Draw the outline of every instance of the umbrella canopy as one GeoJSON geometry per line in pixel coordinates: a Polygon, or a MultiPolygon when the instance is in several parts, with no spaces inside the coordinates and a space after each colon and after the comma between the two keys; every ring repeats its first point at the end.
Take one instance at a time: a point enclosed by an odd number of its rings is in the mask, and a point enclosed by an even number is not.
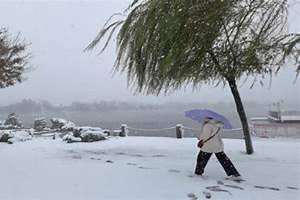
{"type": "Polygon", "coordinates": [[[215,120],[222,122],[224,124],[224,128],[227,129],[232,129],[232,126],[230,122],[222,115],[210,110],[206,109],[195,109],[193,110],[185,111],[185,116],[191,119],[201,123],[205,118],[213,118],[215,120]]]}

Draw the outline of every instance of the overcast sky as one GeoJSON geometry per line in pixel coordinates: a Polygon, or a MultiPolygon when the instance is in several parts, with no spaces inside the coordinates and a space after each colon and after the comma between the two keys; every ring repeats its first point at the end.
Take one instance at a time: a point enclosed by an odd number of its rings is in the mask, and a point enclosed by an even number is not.
{"type": "MultiPolygon", "coordinates": [[[[84,53],[83,49],[93,39],[108,17],[113,13],[123,10],[128,4],[129,0],[81,0],[60,1],[44,0],[0,0],[0,26],[8,27],[10,32],[15,33],[21,32],[23,37],[29,42],[33,57],[31,61],[32,70],[26,74],[27,80],[16,86],[0,90],[0,105],[12,103],[27,98],[38,100],[47,100],[56,104],[67,104],[74,101],[124,100],[151,103],[157,103],[169,101],[204,102],[232,101],[232,97],[228,88],[216,88],[205,86],[198,91],[193,91],[189,89],[179,91],[168,96],[134,96],[132,91],[127,88],[125,75],[112,75],[111,71],[115,55],[115,46],[111,44],[105,53],[99,56],[94,52],[84,53]]],[[[300,79],[293,85],[295,67],[289,66],[290,70],[283,70],[278,77],[273,77],[271,89],[267,86],[262,88],[258,83],[253,89],[249,89],[250,83],[240,88],[243,99],[249,101],[272,102],[280,100],[300,102],[300,79]]],[[[300,5],[298,3],[290,12],[289,30],[300,32],[300,5]]]]}

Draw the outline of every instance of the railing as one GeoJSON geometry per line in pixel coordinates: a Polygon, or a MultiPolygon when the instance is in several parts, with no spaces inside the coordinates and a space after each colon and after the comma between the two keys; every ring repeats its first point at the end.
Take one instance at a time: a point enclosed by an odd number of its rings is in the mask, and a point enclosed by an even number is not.
{"type": "MultiPolygon", "coordinates": [[[[190,136],[194,137],[200,133],[201,131],[201,129],[188,127],[181,124],[177,124],[176,126],[167,127],[163,128],[147,129],[143,128],[139,128],[128,126],[126,124],[122,124],[120,132],[121,134],[123,129],[123,135],[127,135],[130,134],[130,131],[152,132],[154,133],[157,132],[167,131],[174,130],[175,136],[179,139],[184,137],[185,133],[186,130],[190,131],[190,136]]],[[[242,132],[242,128],[238,128],[234,129],[224,129],[225,134],[226,133],[230,132],[231,133],[242,132]]],[[[252,131],[251,132],[252,134],[252,131]]]]}
{"type": "MultiPolygon", "coordinates": [[[[200,134],[201,130],[201,128],[194,128],[182,125],[183,124],[178,124],[174,126],[167,127],[161,128],[140,128],[129,126],[125,124],[122,124],[120,128],[121,129],[113,130],[104,130],[105,134],[106,133],[110,136],[116,136],[125,137],[129,135],[138,135],[134,133],[138,133],[139,136],[140,134],[144,132],[151,133],[151,136],[167,136],[172,137],[174,136],[179,139],[185,137],[183,136],[190,137],[195,137],[200,134]],[[161,133],[159,134],[154,134],[156,133],[161,133]],[[165,132],[163,135],[162,132],[165,132]]],[[[59,130],[50,130],[35,132],[33,132],[33,129],[18,129],[20,130],[29,131],[31,135],[35,136],[36,137],[50,137],[55,138],[55,135],[60,132],[63,133],[59,130]]],[[[242,129],[243,128],[238,128],[234,129],[224,129],[223,132],[228,134],[224,134],[224,137],[235,138],[243,138],[242,129]]],[[[251,131],[249,131],[253,134],[254,132],[252,128],[250,127],[251,131]]]]}

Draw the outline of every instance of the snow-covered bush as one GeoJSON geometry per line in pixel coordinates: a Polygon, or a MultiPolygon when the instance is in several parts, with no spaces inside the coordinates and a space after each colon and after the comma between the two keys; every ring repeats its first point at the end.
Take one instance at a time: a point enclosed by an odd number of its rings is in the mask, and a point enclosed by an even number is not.
{"type": "Polygon", "coordinates": [[[19,120],[18,116],[14,113],[10,113],[12,114],[9,114],[7,119],[5,120],[4,125],[8,127],[8,128],[12,127],[10,128],[19,128],[23,127],[21,120],[19,120]]]}
{"type": "Polygon", "coordinates": [[[47,126],[47,122],[45,118],[37,118],[39,119],[35,119],[34,124],[34,129],[37,131],[41,131],[45,130],[47,126]]]}
{"type": "Polygon", "coordinates": [[[73,129],[73,132],[71,132],[63,137],[63,140],[69,142],[67,143],[76,142],[92,142],[99,141],[107,139],[107,134],[104,133],[103,129],[94,127],[77,127],[73,129]]]}
{"type": "Polygon", "coordinates": [[[67,134],[63,137],[63,141],[66,141],[67,143],[80,142],[82,141],[80,137],[75,137],[72,132],[67,134]]]}
{"type": "Polygon", "coordinates": [[[0,124],[0,130],[14,129],[18,129],[23,127],[21,120],[19,120],[17,115],[15,113],[11,113],[11,115],[10,113],[5,121],[1,121],[0,124]]]}
{"type": "Polygon", "coordinates": [[[13,138],[10,139],[11,142],[22,142],[30,140],[32,140],[33,136],[32,138],[32,134],[29,129],[29,131],[19,130],[21,131],[12,131],[13,138]]]}
{"type": "Polygon", "coordinates": [[[15,142],[22,142],[33,139],[32,138],[32,136],[30,132],[28,131],[19,130],[21,131],[16,130],[14,131],[8,130],[10,131],[6,130],[0,132],[0,142],[3,142],[11,144],[15,142]]]}
{"type": "Polygon", "coordinates": [[[75,124],[72,122],[64,119],[58,118],[53,118],[49,121],[51,121],[52,125],[51,129],[58,129],[64,131],[73,131],[74,127],[75,129],[75,124]]]}
{"type": "Polygon", "coordinates": [[[99,127],[94,127],[85,126],[81,127],[78,127],[76,128],[80,130],[80,132],[93,131],[98,131],[103,132],[103,129],[99,127]]]}

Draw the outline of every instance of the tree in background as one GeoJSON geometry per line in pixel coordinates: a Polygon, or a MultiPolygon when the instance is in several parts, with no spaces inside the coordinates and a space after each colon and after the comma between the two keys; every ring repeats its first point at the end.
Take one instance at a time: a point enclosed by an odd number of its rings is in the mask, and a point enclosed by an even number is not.
{"type": "Polygon", "coordinates": [[[26,69],[26,67],[28,63],[29,55],[26,51],[27,51],[27,46],[29,46],[22,41],[20,41],[19,35],[15,37],[11,37],[7,30],[8,29],[1,28],[0,31],[0,88],[4,88],[15,85],[16,83],[24,81],[22,76],[26,69]]]}
{"type": "Polygon", "coordinates": [[[252,155],[253,149],[246,115],[238,89],[237,82],[241,79],[253,77],[253,83],[275,73],[284,65],[288,58],[293,58],[299,67],[299,49],[300,35],[295,33],[287,33],[288,4],[287,0],[272,0],[268,1],[254,0],[212,0],[208,1],[198,0],[135,0],[125,12],[126,16],[124,20],[114,20],[116,15],[111,17],[97,36],[86,49],[94,49],[107,34],[107,39],[102,50],[105,50],[115,31],[118,30],[117,40],[118,54],[115,65],[115,70],[127,73],[129,86],[137,86],[137,92],[142,92],[148,94],[159,94],[163,92],[167,93],[171,91],[185,87],[190,84],[197,88],[204,84],[229,85],[234,98],[243,129],[247,153],[252,155]]]}

